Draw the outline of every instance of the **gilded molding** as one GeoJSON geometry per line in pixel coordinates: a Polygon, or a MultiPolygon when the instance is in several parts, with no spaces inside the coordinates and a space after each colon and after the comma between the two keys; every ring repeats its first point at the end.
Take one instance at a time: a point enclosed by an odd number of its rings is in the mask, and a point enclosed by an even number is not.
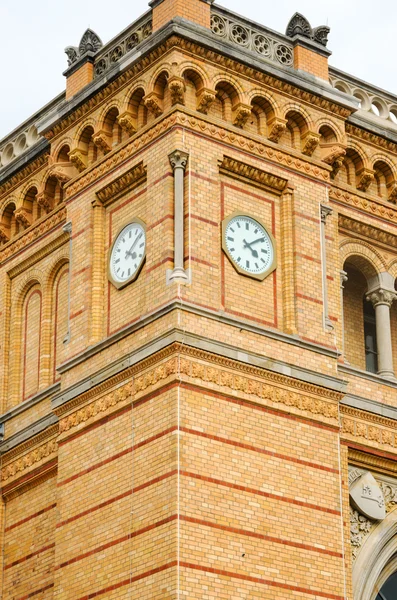
{"type": "Polygon", "coordinates": [[[338,223],[339,229],[347,231],[361,237],[365,238],[372,243],[375,241],[390,248],[390,247],[397,248],[397,235],[388,232],[363,222],[351,218],[342,214],[338,214],[338,223]]]}
{"type": "Polygon", "coordinates": [[[239,179],[246,180],[250,183],[254,183],[255,185],[269,190],[280,195],[285,189],[288,183],[288,180],[277,176],[227,156],[224,156],[222,161],[219,166],[220,172],[239,179]]]}
{"type": "Polygon", "coordinates": [[[106,205],[113,201],[122,194],[145,182],[147,178],[147,168],[140,162],[125,173],[100,190],[96,192],[98,199],[105,205],[106,205]]]}
{"type": "Polygon", "coordinates": [[[395,222],[397,222],[397,211],[394,205],[385,205],[379,202],[374,201],[361,196],[336,187],[330,187],[330,198],[361,210],[371,215],[372,215],[395,222]]]}
{"type": "Polygon", "coordinates": [[[36,240],[53,229],[62,222],[66,220],[66,207],[57,207],[56,211],[52,214],[46,215],[44,219],[32,225],[30,229],[14,240],[9,241],[5,246],[0,249],[0,264],[14,254],[23,249],[36,240]]]}

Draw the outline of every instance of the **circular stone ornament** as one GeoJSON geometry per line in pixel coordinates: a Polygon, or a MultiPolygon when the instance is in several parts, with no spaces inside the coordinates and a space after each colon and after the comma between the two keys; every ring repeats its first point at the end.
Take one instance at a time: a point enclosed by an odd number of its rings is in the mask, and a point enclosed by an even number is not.
{"type": "Polygon", "coordinates": [[[386,514],[385,502],[383,493],[373,475],[369,472],[360,473],[356,471],[355,473],[355,477],[352,477],[349,488],[350,498],[353,505],[361,514],[372,520],[382,520],[385,518],[386,514]]]}

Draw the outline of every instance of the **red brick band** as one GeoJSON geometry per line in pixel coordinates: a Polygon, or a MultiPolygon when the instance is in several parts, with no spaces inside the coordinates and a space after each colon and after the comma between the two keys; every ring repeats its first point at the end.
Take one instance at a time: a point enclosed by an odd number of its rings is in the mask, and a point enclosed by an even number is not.
{"type": "Polygon", "coordinates": [[[24,556],[17,560],[7,565],[5,565],[4,569],[6,570],[26,561],[33,557],[37,556],[42,553],[51,549],[55,548],[55,543],[52,543],[36,551],[24,556]]]}
{"type": "Polygon", "coordinates": [[[17,522],[10,526],[6,527],[4,531],[7,532],[17,527],[18,527],[32,519],[37,517],[55,508],[58,504],[54,503],[36,512],[17,522]]]}
{"type": "Polygon", "coordinates": [[[28,594],[18,598],[15,600],[26,600],[44,592],[50,589],[54,588],[54,584],[52,583],[48,585],[32,592],[31,592],[28,594]]]}
{"type": "Polygon", "coordinates": [[[101,509],[131,495],[132,495],[132,490],[129,490],[119,495],[92,507],[65,520],[57,523],[56,527],[59,528],[69,523],[79,519],[91,513],[101,509]]]}
{"type": "Polygon", "coordinates": [[[57,486],[60,487],[67,484],[76,479],[95,470],[128,454],[132,452],[132,448],[128,448],[114,455],[79,472],[70,477],[65,479],[62,481],[57,483],[57,486]]]}

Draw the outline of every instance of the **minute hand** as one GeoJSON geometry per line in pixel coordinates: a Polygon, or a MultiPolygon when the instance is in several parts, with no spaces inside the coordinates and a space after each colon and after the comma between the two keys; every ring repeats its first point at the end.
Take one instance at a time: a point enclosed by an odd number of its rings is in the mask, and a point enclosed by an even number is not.
{"type": "Polygon", "coordinates": [[[250,243],[250,245],[252,245],[265,240],[265,237],[260,237],[262,238],[259,238],[250,243]]]}
{"type": "Polygon", "coordinates": [[[243,241],[244,245],[250,249],[252,254],[254,258],[258,258],[258,252],[254,249],[252,249],[251,244],[252,243],[248,243],[244,238],[243,241]]]}

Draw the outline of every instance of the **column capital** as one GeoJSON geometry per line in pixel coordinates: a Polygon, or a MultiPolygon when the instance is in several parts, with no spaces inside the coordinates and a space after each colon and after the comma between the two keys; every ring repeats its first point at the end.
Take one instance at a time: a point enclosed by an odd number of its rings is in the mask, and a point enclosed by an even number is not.
{"type": "Polygon", "coordinates": [[[320,207],[321,218],[321,222],[325,224],[326,222],[327,217],[331,215],[333,211],[333,210],[330,206],[321,204],[320,207]]]}
{"type": "Polygon", "coordinates": [[[72,232],[72,224],[69,220],[63,227],[63,232],[71,234],[72,232]]]}
{"type": "Polygon", "coordinates": [[[344,283],[346,283],[348,279],[348,277],[346,271],[342,270],[340,272],[340,285],[343,290],[344,286],[344,283]]]}
{"type": "Polygon", "coordinates": [[[381,305],[386,305],[390,308],[393,302],[397,298],[397,294],[395,291],[382,288],[380,288],[371,291],[366,295],[366,299],[372,303],[374,307],[381,305]]]}
{"type": "Polygon", "coordinates": [[[181,168],[184,170],[186,168],[189,156],[186,152],[180,150],[176,150],[171,153],[170,153],[168,157],[169,157],[170,163],[173,169],[181,168]]]}

